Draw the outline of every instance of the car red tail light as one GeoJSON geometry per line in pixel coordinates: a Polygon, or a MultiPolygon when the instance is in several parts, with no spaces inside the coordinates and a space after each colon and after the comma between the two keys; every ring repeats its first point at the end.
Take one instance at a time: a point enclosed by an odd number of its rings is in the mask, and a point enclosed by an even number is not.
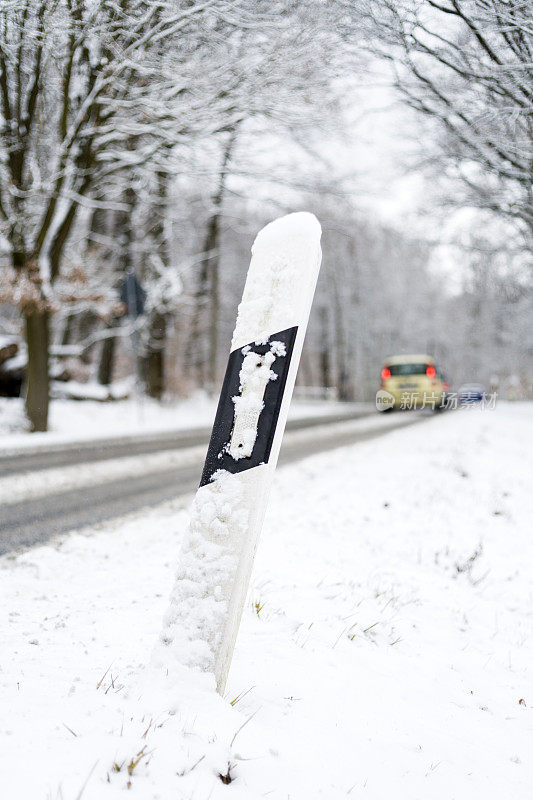
{"type": "Polygon", "coordinates": [[[436,375],[436,370],[434,366],[430,365],[428,365],[426,369],[426,373],[429,378],[434,378],[436,375]]]}
{"type": "Polygon", "coordinates": [[[381,377],[383,381],[387,380],[391,377],[391,373],[389,368],[384,367],[381,372],[381,377]]]}

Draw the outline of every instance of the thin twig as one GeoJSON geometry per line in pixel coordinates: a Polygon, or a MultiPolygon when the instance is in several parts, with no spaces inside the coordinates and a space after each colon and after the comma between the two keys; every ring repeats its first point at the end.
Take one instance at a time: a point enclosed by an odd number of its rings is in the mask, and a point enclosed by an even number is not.
{"type": "Polygon", "coordinates": [[[237,736],[242,730],[251,720],[258,712],[260,710],[259,708],[254,712],[253,712],[251,716],[247,719],[245,721],[238,729],[233,737],[233,738],[230,744],[230,748],[232,747],[237,736]]]}

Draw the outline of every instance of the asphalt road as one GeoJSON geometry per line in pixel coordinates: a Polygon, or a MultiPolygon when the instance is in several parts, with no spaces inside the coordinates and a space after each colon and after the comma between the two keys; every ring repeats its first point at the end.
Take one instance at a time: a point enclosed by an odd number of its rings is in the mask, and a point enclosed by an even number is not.
{"type": "MultiPolygon", "coordinates": [[[[8,498],[0,508],[0,555],[42,543],[55,535],[89,526],[193,492],[198,484],[203,462],[203,457],[189,449],[207,444],[210,431],[203,428],[177,433],[89,443],[72,447],[60,447],[0,457],[0,488],[5,475],[10,482],[18,475],[17,480],[25,481],[31,491],[33,476],[36,482],[49,470],[65,466],[65,473],[82,465],[93,464],[110,459],[117,460],[138,456],[139,462],[134,461],[134,469],[126,476],[63,490],[59,482],[56,487],[47,485],[37,497],[28,494],[27,499],[10,502],[8,498]],[[183,464],[158,462],[152,472],[148,458],[143,466],[143,455],[181,450],[187,456],[188,448],[194,457],[183,464]]],[[[312,454],[385,435],[393,429],[421,422],[425,416],[415,412],[384,417],[366,412],[352,413],[292,421],[288,423],[279,459],[280,465],[294,462],[312,454]]]]}

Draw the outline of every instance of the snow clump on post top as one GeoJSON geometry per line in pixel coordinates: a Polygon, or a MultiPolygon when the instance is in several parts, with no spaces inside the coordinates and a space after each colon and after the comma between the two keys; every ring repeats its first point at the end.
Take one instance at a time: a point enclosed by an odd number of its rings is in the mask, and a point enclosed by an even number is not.
{"type": "MultiPolygon", "coordinates": [[[[231,347],[232,351],[251,342],[265,342],[273,332],[285,330],[300,321],[301,311],[309,305],[309,281],[306,277],[309,267],[310,259],[320,246],[321,227],[315,216],[307,212],[297,212],[273,221],[259,232],[252,247],[252,258],[242,300],[239,306],[237,320],[231,347]]],[[[311,288],[314,292],[314,283],[311,288]]]]}

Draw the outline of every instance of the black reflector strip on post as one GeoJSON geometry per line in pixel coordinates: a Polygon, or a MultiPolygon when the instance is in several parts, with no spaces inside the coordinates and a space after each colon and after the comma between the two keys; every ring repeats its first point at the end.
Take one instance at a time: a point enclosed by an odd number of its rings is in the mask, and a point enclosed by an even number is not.
{"type": "Polygon", "coordinates": [[[225,470],[231,473],[237,473],[268,462],[278,419],[296,335],[298,328],[296,326],[269,336],[268,341],[264,344],[251,343],[245,347],[237,349],[230,354],[201,480],[200,486],[207,484],[218,470],[225,470]],[[284,345],[285,355],[277,355],[271,366],[271,370],[277,375],[276,379],[267,382],[263,399],[264,405],[258,420],[256,439],[251,456],[235,460],[226,450],[231,439],[235,416],[235,406],[233,398],[240,395],[240,374],[246,352],[248,348],[258,355],[266,355],[275,341],[284,345]]]}

